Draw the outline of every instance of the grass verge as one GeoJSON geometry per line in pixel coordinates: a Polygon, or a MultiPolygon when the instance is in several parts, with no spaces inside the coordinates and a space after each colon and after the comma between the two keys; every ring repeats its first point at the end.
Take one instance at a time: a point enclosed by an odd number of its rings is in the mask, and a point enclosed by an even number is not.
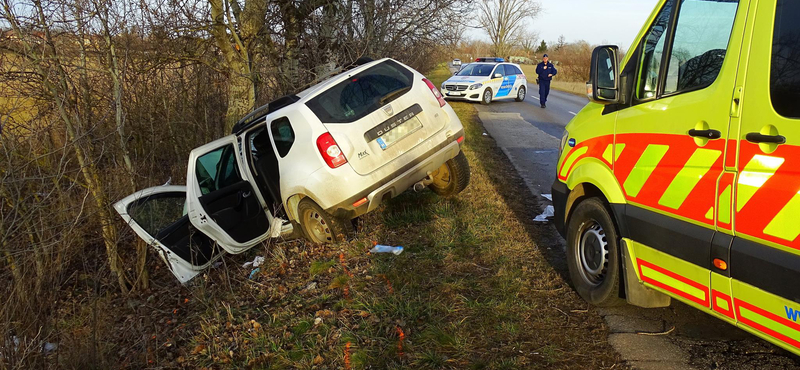
{"type": "MultiPolygon", "coordinates": [[[[183,288],[174,298],[164,295],[146,302],[174,301],[175,310],[163,306],[148,319],[158,322],[158,334],[137,341],[130,352],[134,363],[186,368],[301,369],[587,369],[610,368],[620,361],[606,341],[606,330],[601,319],[578,298],[539,250],[536,227],[519,221],[519,213],[533,201],[501,151],[484,133],[473,104],[451,103],[467,130],[464,150],[472,169],[471,183],[464,192],[453,198],[441,198],[429,191],[418,193],[406,192],[363,218],[361,231],[349,242],[327,247],[312,246],[296,241],[275,244],[223,260],[226,265],[195,279],[191,287],[183,288]],[[406,247],[402,255],[368,255],[372,242],[406,247]],[[238,266],[258,254],[268,257],[255,273],[238,266]]],[[[450,75],[443,67],[429,76],[437,85],[450,75]]]]}
{"type": "MultiPolygon", "coordinates": [[[[568,82],[559,80],[556,76],[551,83],[551,88],[557,90],[581,96],[586,96],[586,86],[585,82],[568,82]]],[[[528,81],[535,84],[537,74],[535,73],[536,67],[535,65],[520,65],[523,72],[528,78],[528,81]]]]}

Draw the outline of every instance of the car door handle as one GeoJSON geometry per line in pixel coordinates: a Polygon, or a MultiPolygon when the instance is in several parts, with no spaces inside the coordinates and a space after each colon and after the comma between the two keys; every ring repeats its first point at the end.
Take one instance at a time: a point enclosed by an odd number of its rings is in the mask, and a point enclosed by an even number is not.
{"type": "Polygon", "coordinates": [[[766,135],[756,132],[751,132],[746,135],[746,141],[753,143],[764,143],[785,144],[787,139],[781,135],[766,135]]]}
{"type": "Polygon", "coordinates": [[[710,139],[717,139],[721,138],[721,132],[717,130],[710,129],[704,130],[690,129],[688,132],[689,135],[693,137],[703,138],[710,139]]]}

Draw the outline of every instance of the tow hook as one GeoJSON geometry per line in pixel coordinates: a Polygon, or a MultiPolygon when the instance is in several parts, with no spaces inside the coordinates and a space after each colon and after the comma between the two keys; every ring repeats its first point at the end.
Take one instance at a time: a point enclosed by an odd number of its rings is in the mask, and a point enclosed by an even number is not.
{"type": "Polygon", "coordinates": [[[427,186],[433,182],[433,178],[432,177],[429,173],[424,179],[414,184],[413,188],[415,192],[420,192],[426,188],[427,186]]]}

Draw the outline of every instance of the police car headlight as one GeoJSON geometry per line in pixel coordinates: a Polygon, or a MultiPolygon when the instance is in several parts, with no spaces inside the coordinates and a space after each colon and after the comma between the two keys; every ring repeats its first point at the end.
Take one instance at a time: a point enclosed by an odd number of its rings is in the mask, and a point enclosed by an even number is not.
{"type": "Polygon", "coordinates": [[[471,90],[478,89],[482,87],[482,83],[477,83],[472,85],[468,88],[471,90]]]}

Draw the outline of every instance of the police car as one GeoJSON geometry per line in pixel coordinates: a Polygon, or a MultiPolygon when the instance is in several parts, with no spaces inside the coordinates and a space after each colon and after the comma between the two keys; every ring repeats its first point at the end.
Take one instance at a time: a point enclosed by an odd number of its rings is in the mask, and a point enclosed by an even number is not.
{"type": "Polygon", "coordinates": [[[519,102],[524,100],[526,92],[527,80],[520,67],[516,64],[506,62],[501,58],[477,58],[475,62],[464,66],[455,75],[444,82],[440,87],[445,99],[454,100],[478,101],[484,104],[490,104],[493,100],[514,99],[519,102]]]}

